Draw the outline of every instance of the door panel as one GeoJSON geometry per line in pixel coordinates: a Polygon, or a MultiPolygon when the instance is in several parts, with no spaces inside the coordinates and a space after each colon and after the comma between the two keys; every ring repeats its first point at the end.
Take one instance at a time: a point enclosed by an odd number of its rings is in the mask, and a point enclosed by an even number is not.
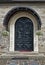
{"type": "Polygon", "coordinates": [[[15,50],[18,51],[33,51],[33,25],[32,21],[28,18],[26,17],[22,17],[18,19],[15,24],[15,50]]]}

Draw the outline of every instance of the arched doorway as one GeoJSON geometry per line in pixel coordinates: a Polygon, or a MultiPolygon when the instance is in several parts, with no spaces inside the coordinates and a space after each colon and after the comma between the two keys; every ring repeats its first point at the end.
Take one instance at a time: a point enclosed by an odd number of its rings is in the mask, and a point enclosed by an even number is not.
{"type": "MultiPolygon", "coordinates": [[[[36,36],[36,32],[41,29],[41,22],[40,18],[36,12],[36,11],[33,10],[33,9],[25,7],[16,7],[18,8],[14,8],[9,11],[5,17],[3,25],[6,27],[6,30],[10,31],[10,44],[9,51],[15,51],[16,50],[15,46],[16,48],[15,43],[16,41],[15,40],[16,36],[15,38],[15,25],[16,21],[20,20],[18,19],[22,20],[19,18],[23,17],[27,17],[28,19],[26,21],[28,20],[32,22],[33,22],[33,27],[32,25],[33,29],[32,27],[33,30],[32,33],[33,31],[32,38],[33,38],[32,41],[33,39],[32,49],[31,49],[30,48],[32,48],[30,47],[29,49],[27,49],[28,52],[29,50],[30,49],[31,50],[30,51],[38,52],[38,37],[36,36]]],[[[29,28],[31,28],[30,26],[29,28]]],[[[26,51],[25,49],[24,51],[26,51]]],[[[19,28],[20,28],[20,27],[19,26],[19,28]]],[[[28,32],[29,32],[29,31],[28,30],[28,32]]],[[[19,44],[19,46],[20,46],[20,45],[19,44]]],[[[24,44],[24,46],[25,46],[25,45],[24,44]]]]}
{"type": "Polygon", "coordinates": [[[33,51],[33,22],[31,21],[32,20],[26,17],[22,17],[18,19],[15,24],[15,50],[18,51],[33,51]]]}

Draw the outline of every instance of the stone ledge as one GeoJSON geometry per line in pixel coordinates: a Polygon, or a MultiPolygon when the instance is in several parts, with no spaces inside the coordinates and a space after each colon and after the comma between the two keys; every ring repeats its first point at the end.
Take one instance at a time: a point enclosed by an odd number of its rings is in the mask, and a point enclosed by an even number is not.
{"type": "Polygon", "coordinates": [[[17,58],[21,58],[19,57],[23,58],[27,58],[31,59],[32,58],[39,58],[39,59],[43,58],[44,60],[45,56],[43,53],[38,53],[30,52],[26,53],[28,52],[3,52],[1,53],[0,54],[0,59],[4,59],[8,58],[6,59],[17,58]]]}
{"type": "Polygon", "coordinates": [[[17,3],[22,2],[36,2],[40,3],[41,2],[45,2],[45,0],[2,0],[4,1],[1,0],[0,3],[12,3],[19,2],[17,3]]]}

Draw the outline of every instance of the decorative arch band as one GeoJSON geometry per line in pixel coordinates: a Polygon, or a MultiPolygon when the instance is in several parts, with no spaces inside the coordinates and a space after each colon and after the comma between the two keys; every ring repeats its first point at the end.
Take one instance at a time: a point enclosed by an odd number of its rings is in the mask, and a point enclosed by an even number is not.
{"type": "Polygon", "coordinates": [[[9,11],[5,17],[4,20],[3,24],[6,28],[7,31],[8,29],[8,24],[10,19],[14,14],[15,12],[15,14],[20,11],[24,11],[28,12],[33,15],[36,19],[37,20],[38,30],[42,29],[41,28],[41,21],[39,16],[33,9],[25,7],[16,7],[18,8],[14,8],[9,11]]]}

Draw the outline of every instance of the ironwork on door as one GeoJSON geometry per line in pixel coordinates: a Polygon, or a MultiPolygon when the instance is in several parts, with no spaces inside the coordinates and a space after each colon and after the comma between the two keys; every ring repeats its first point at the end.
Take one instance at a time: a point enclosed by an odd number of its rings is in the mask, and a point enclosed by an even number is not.
{"type": "Polygon", "coordinates": [[[22,17],[18,19],[15,24],[15,50],[18,51],[33,51],[33,22],[31,21],[32,20],[26,17],[22,17]]]}

